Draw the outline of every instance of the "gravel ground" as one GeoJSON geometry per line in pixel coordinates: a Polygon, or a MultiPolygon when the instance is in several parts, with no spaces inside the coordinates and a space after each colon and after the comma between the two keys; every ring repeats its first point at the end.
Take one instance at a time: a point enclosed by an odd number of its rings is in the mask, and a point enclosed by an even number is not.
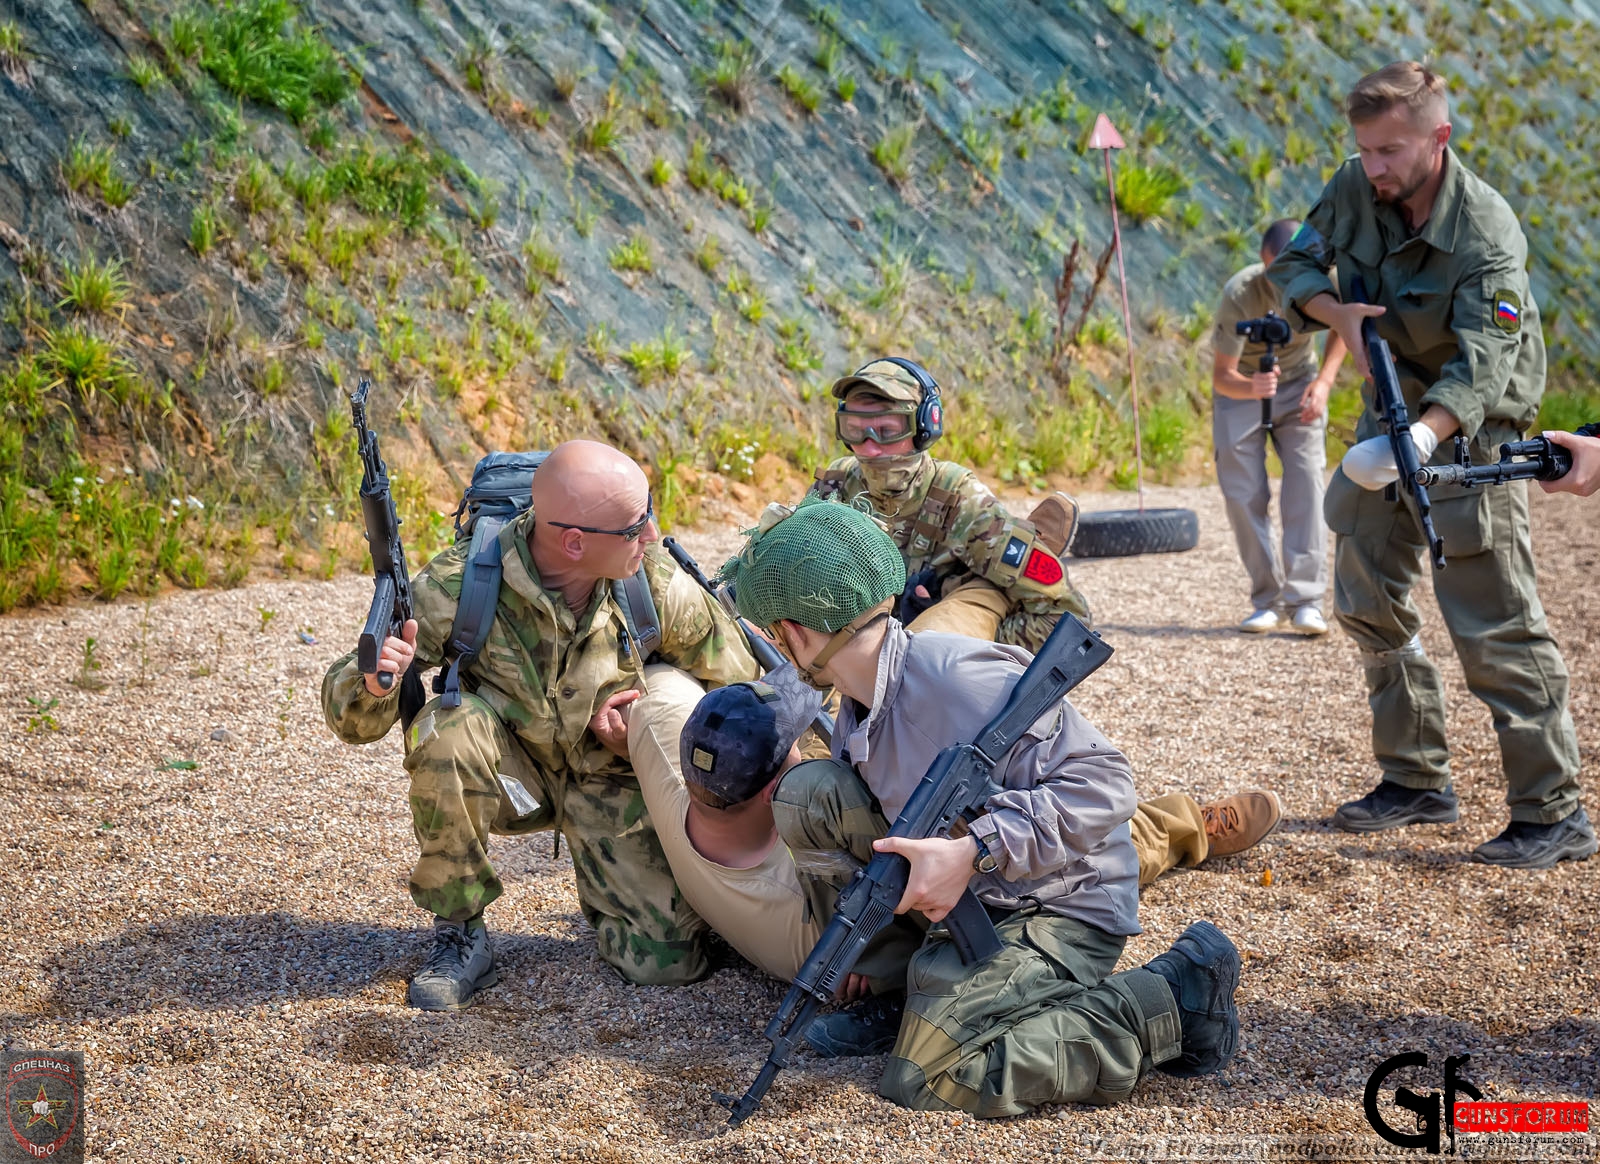
{"type": "MultiPolygon", "coordinates": [[[[398,740],[346,748],[325,729],[316,700],[323,668],[353,640],[371,590],[367,579],[265,583],[226,593],[175,594],[149,603],[54,609],[0,619],[0,649],[13,660],[0,784],[14,826],[4,841],[3,1039],[17,1047],[85,1049],[88,1063],[88,1145],[92,1160],[949,1161],[1255,1154],[1298,1137],[1319,1136],[1365,1160],[1388,1152],[1363,1122],[1361,1089],[1379,1060],[1403,1050],[1426,1050],[1434,1067],[1405,1078],[1417,1091],[1441,1087],[1443,1055],[1472,1052],[1465,1074],[1492,1099],[1591,1099],[1600,1073],[1599,860],[1537,873],[1470,865],[1465,853],[1505,824],[1497,750],[1486,712],[1466,692],[1432,599],[1424,598],[1424,644],[1445,667],[1462,822],[1367,838],[1336,833],[1322,823],[1335,805],[1373,783],[1364,695],[1353,646],[1336,631],[1321,641],[1236,635],[1246,590],[1215,488],[1151,490],[1151,502],[1199,509],[1202,544],[1189,554],[1072,564],[1117,655],[1079,691],[1081,708],[1131,756],[1143,795],[1186,788],[1202,799],[1248,784],[1276,787],[1287,805],[1284,826],[1256,851],[1169,876],[1147,891],[1124,965],[1147,961],[1195,917],[1215,919],[1244,951],[1242,1053],[1220,1076],[1188,1082],[1155,1075],[1119,1108],[1060,1107],[1003,1123],[901,1111],[874,1096],[877,1061],[800,1061],[778,1079],[757,1119],[726,1135],[711,1090],[742,1091],[767,1051],[761,1030],[782,988],[743,967],[682,990],[626,987],[596,958],[564,855],[552,860],[549,837],[499,841],[494,855],[508,892],[489,912],[504,980],[468,1012],[440,1017],[405,1008],[405,980],[429,950],[430,932],[404,890],[412,850],[398,740]],[[88,638],[101,669],[81,670],[88,638]]],[[[1600,739],[1598,631],[1591,617],[1600,535],[1595,503],[1533,494],[1543,597],[1573,673],[1572,708],[1587,757],[1600,739]]],[[[1510,1142],[1525,1156],[1595,1158],[1594,1135],[1510,1142]]],[[[711,563],[734,543],[727,529],[690,532],[683,540],[711,563]]],[[[1128,506],[1128,495],[1087,496],[1089,509],[1128,506]]]]}

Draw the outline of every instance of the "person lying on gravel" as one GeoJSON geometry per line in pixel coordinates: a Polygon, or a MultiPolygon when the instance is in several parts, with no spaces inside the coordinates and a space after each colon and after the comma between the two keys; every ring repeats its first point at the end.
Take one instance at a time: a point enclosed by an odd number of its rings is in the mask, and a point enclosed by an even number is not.
{"type": "MultiPolygon", "coordinates": [[[[1060,493],[1046,498],[1027,520],[1015,518],[971,470],[956,463],[936,460],[926,451],[944,431],[938,386],[922,366],[894,357],[876,360],[834,383],[837,434],[852,454],[820,469],[810,495],[871,507],[884,520],[905,565],[909,583],[896,612],[909,631],[940,630],[1037,650],[1066,610],[1089,623],[1089,604],[1068,579],[1061,558],[1069,543],[1077,505],[1060,493]]],[[[1176,866],[1196,867],[1210,856],[1232,855],[1259,844],[1282,818],[1279,800],[1271,790],[1250,789],[1203,806],[1184,793],[1171,794],[1138,803],[1131,826],[1143,886],[1176,866]]]]}
{"type": "MultiPolygon", "coordinates": [[[[732,618],[661,550],[645,474],[628,456],[604,444],[573,440],[554,449],[532,479],[532,507],[499,533],[505,574],[485,648],[464,669],[460,706],[447,710],[437,695],[424,706],[404,736],[409,802],[420,852],[409,881],[412,899],[435,917],[435,951],[409,985],[409,1003],[427,1010],[459,1009],[498,977],[482,913],[503,891],[487,853],[489,834],[557,829],[571,850],[580,906],[596,932],[600,955],[632,983],[673,984],[694,981],[708,972],[707,928],[679,893],[628,757],[625,708],[651,687],[612,584],[644,568],[662,632],[656,658],[687,673],[681,695],[691,707],[702,690],[687,675],[714,685],[755,678],[760,671],[732,618]]],[[[416,619],[383,646],[380,673],[438,666],[454,619],[469,542],[436,556],[414,579],[416,619]]],[[[385,736],[397,719],[399,682],[385,692],[374,676],[362,676],[353,652],[332,663],[322,685],[322,704],[328,724],[347,743],[369,743],[385,736]]]]}
{"type": "Polygon", "coordinates": [[[1127,760],[1065,700],[1040,719],[994,770],[1000,790],[962,838],[887,839],[888,827],[942,747],[972,739],[1004,703],[1030,658],[1026,651],[965,636],[908,632],[889,612],[906,584],[904,562],[892,539],[867,514],[838,502],[810,499],[793,510],[773,505],[723,575],[733,585],[740,613],[771,634],[805,683],[833,687],[844,696],[831,757],[789,768],[770,799],[778,833],[791,852],[813,916],[826,919],[853,870],[877,851],[899,852],[911,863],[897,923],[874,940],[857,966],[873,987],[903,982],[910,995],[879,993],[853,1008],[814,1019],[806,1038],[823,1055],[874,1054],[893,1045],[879,1094],[909,1107],[1005,1116],[1054,1102],[1117,1102],[1152,1068],[1187,1077],[1221,1070],[1235,1053],[1239,1030],[1234,997],[1241,964],[1233,943],[1206,921],[1190,926],[1171,950],[1143,967],[1112,974],[1128,936],[1139,933],[1137,864],[1128,824],[1134,808],[1133,780],[1127,760]],[[991,908],[1004,948],[989,960],[966,967],[945,931],[926,927],[944,917],[969,886],[991,908]]]}

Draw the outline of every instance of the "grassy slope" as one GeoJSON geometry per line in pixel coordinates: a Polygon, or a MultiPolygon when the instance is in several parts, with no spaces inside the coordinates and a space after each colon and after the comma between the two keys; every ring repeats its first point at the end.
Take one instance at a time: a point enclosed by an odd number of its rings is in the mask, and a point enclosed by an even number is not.
{"type": "MultiPolygon", "coordinates": [[[[1111,274],[1072,348],[1058,351],[1054,280],[1074,239],[1085,247],[1064,321],[1071,331],[1108,232],[1102,167],[1080,149],[1096,112],[1108,110],[1130,143],[1118,162],[1145,401],[1145,457],[1159,478],[1204,464],[1206,391],[1198,354],[1217,285],[1249,256],[1263,222],[1307,204],[1346,145],[1336,98],[1360,73],[1394,55],[1422,53],[1425,27],[1454,82],[1462,152],[1523,214],[1558,375],[1579,381],[1593,365],[1594,170],[1583,144],[1593,127],[1594,29],[1553,4],[1019,4],[885,1],[860,12],[792,3],[763,14],[691,0],[634,7],[480,0],[464,5],[249,0],[235,7],[99,0],[0,24],[0,109],[18,129],[0,152],[0,609],[36,600],[238,580],[255,564],[328,573],[361,562],[345,392],[363,375],[379,385],[373,404],[419,561],[449,534],[439,512],[482,451],[595,434],[630,448],[653,468],[668,519],[693,515],[699,490],[790,464],[806,469],[831,447],[819,394],[838,371],[887,348],[919,355],[949,387],[952,436],[941,449],[1007,480],[1131,476],[1132,437],[1111,274]]],[[[1560,424],[1589,404],[1561,397],[1547,411],[1560,424]]]]}

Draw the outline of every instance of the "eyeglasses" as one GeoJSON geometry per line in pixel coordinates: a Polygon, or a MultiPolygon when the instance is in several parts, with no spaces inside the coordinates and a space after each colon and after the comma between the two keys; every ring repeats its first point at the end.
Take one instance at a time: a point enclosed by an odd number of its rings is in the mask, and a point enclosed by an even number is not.
{"type": "Polygon", "coordinates": [[[892,444],[912,435],[915,407],[909,406],[888,411],[861,411],[849,410],[842,403],[836,412],[836,432],[842,443],[854,446],[870,439],[881,445],[892,444]]]}
{"type": "Polygon", "coordinates": [[[605,534],[620,537],[629,542],[636,541],[654,518],[653,495],[647,493],[647,506],[645,514],[635,524],[619,529],[607,529],[547,520],[546,524],[559,528],[576,530],[582,532],[596,534],[605,534]]]}

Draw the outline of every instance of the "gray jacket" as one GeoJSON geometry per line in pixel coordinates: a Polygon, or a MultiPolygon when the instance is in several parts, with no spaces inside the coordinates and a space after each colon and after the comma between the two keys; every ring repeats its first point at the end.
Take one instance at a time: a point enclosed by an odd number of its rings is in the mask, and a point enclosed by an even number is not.
{"type": "MultiPolygon", "coordinates": [[[[1138,864],[1128,824],[1137,805],[1129,762],[1064,699],[1059,708],[1040,718],[998,765],[993,776],[1000,789],[970,826],[999,862],[996,874],[975,875],[970,887],[987,903],[1012,910],[1033,899],[1048,913],[1075,918],[1117,935],[1137,935],[1138,864]]],[[[892,619],[879,656],[872,709],[845,698],[834,735],[834,756],[852,763],[893,823],[942,748],[973,740],[1000,710],[1032,656],[1019,648],[951,634],[925,632],[912,635],[892,619]]]]}

